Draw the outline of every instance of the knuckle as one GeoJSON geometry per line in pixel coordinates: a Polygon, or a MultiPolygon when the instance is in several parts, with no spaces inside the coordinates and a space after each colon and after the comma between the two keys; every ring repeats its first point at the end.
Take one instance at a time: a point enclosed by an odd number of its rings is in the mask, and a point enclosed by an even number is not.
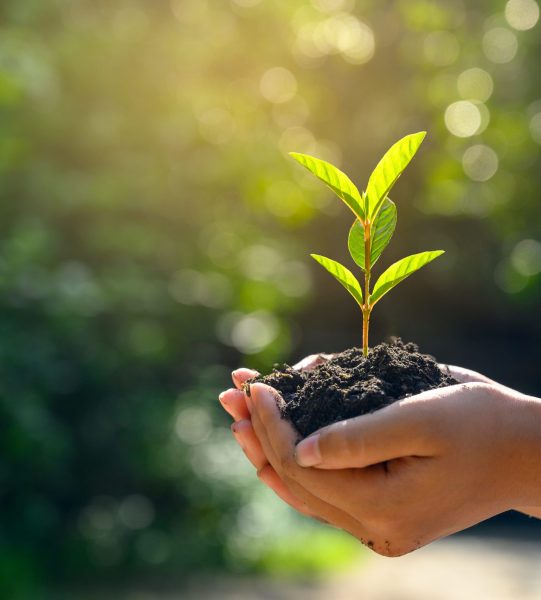
{"type": "Polygon", "coordinates": [[[362,449],[365,444],[363,438],[356,434],[355,430],[349,430],[347,435],[344,438],[343,446],[343,450],[348,459],[352,460],[350,461],[358,460],[362,453],[362,449]]]}
{"type": "Polygon", "coordinates": [[[324,435],[321,443],[323,457],[326,454],[339,459],[339,461],[352,465],[360,461],[366,449],[366,440],[356,432],[346,420],[339,429],[331,431],[324,435]]]}

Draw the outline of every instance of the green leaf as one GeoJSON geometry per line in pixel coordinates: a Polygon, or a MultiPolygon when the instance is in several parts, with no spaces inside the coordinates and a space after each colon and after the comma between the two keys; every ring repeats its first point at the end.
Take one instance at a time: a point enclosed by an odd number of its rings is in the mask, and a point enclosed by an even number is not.
{"type": "MultiPolygon", "coordinates": [[[[389,242],[394,232],[397,221],[397,212],[396,205],[388,197],[382,207],[372,227],[371,260],[371,265],[374,265],[389,242]]],[[[348,241],[348,246],[351,256],[358,266],[365,271],[365,256],[364,233],[364,227],[360,221],[356,220],[350,230],[348,241]]]]}
{"type": "Polygon", "coordinates": [[[376,218],[374,225],[372,225],[371,263],[373,266],[389,243],[394,233],[397,222],[397,209],[394,202],[387,198],[384,202],[381,209],[376,218]]]}
{"type": "Polygon", "coordinates": [[[384,296],[389,291],[399,283],[412,274],[444,253],[444,251],[439,250],[437,251],[429,251],[415,254],[400,260],[389,267],[378,279],[373,289],[370,299],[370,303],[372,306],[384,296]]]}
{"type": "Polygon", "coordinates": [[[426,135],[426,132],[420,132],[405,137],[392,146],[377,165],[370,177],[366,192],[368,200],[368,205],[367,214],[370,219],[374,219],[394,184],[403,172],[418,150],[426,135]]]}
{"type": "Polygon", "coordinates": [[[337,262],[328,258],[315,254],[311,254],[311,257],[321,265],[331,274],[344,286],[362,308],[363,300],[362,290],[359,283],[353,274],[348,269],[337,262]]]}
{"type": "Polygon", "coordinates": [[[364,232],[364,228],[361,222],[357,219],[356,219],[350,229],[348,240],[348,248],[351,256],[357,265],[364,271],[365,269],[365,253],[364,232]]]}
{"type": "Polygon", "coordinates": [[[302,165],[334,191],[338,195],[360,220],[364,221],[363,201],[357,188],[349,178],[341,171],[329,163],[311,156],[292,152],[289,155],[302,165]]]}

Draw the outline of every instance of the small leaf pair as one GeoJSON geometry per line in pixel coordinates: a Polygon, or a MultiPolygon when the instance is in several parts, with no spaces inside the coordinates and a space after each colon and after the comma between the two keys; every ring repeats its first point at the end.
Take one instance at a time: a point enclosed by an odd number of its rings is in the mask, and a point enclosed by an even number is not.
{"type": "Polygon", "coordinates": [[[397,207],[388,196],[392,188],[414,156],[426,136],[426,132],[419,132],[405,137],[395,144],[384,156],[370,176],[366,191],[361,194],[357,188],[345,174],[328,162],[303,154],[291,153],[292,157],[333,190],[353,212],[355,220],[349,232],[348,247],[352,258],[364,273],[364,293],[361,285],[351,271],[339,263],[323,256],[312,254],[311,256],[339,281],[358,303],[363,315],[363,354],[368,355],[368,339],[370,318],[373,307],[385,294],[410,275],[444,253],[440,250],[424,252],[406,257],[391,265],[378,279],[370,293],[370,283],[372,268],[390,241],[395,231],[397,220],[397,207]]]}

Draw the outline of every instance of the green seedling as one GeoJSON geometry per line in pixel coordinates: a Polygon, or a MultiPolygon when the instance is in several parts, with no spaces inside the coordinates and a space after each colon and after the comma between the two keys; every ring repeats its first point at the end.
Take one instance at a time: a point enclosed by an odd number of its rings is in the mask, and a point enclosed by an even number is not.
{"type": "Polygon", "coordinates": [[[372,311],[377,302],[394,287],[413,273],[443,254],[442,250],[424,252],[405,257],[392,265],[378,278],[370,293],[370,285],[373,267],[392,238],[397,222],[397,212],[396,205],[388,196],[393,186],[417,152],[426,135],[426,131],[406,136],[391,147],[376,167],[369,179],[366,191],[361,194],[357,188],[345,174],[329,163],[311,156],[297,153],[289,154],[319,179],[330,187],[355,215],[355,220],[349,232],[348,245],[349,251],[354,261],[364,271],[364,293],[361,285],[351,271],[339,263],[323,256],[312,254],[310,255],[340,282],[353,297],[361,309],[363,318],[363,354],[368,355],[369,324],[372,311]]]}

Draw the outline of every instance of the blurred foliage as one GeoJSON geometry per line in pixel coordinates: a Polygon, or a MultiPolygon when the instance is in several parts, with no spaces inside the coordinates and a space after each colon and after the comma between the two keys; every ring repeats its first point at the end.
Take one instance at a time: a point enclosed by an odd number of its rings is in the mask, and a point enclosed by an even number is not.
{"type": "Polygon", "coordinates": [[[428,128],[430,142],[395,193],[401,216],[394,246],[396,256],[430,246],[447,249],[445,261],[402,290],[402,300],[384,303],[373,330],[380,339],[391,333],[418,340],[441,358],[479,368],[532,392],[541,389],[539,368],[541,276],[541,84],[536,76],[540,50],[538,3],[533,0],[481,0],[474,5],[454,0],[289,0],[177,0],[154,2],[139,0],[4,0],[0,6],[0,447],[0,597],[29,598],[43,585],[184,572],[196,568],[270,566],[255,550],[277,505],[260,499],[251,474],[230,439],[227,420],[216,407],[216,394],[227,385],[229,369],[243,361],[266,370],[276,360],[359,343],[358,320],[336,286],[314,271],[306,254],[320,251],[340,260],[349,214],[284,155],[290,150],[310,153],[340,164],[362,186],[377,157],[402,134],[428,128]]]}

